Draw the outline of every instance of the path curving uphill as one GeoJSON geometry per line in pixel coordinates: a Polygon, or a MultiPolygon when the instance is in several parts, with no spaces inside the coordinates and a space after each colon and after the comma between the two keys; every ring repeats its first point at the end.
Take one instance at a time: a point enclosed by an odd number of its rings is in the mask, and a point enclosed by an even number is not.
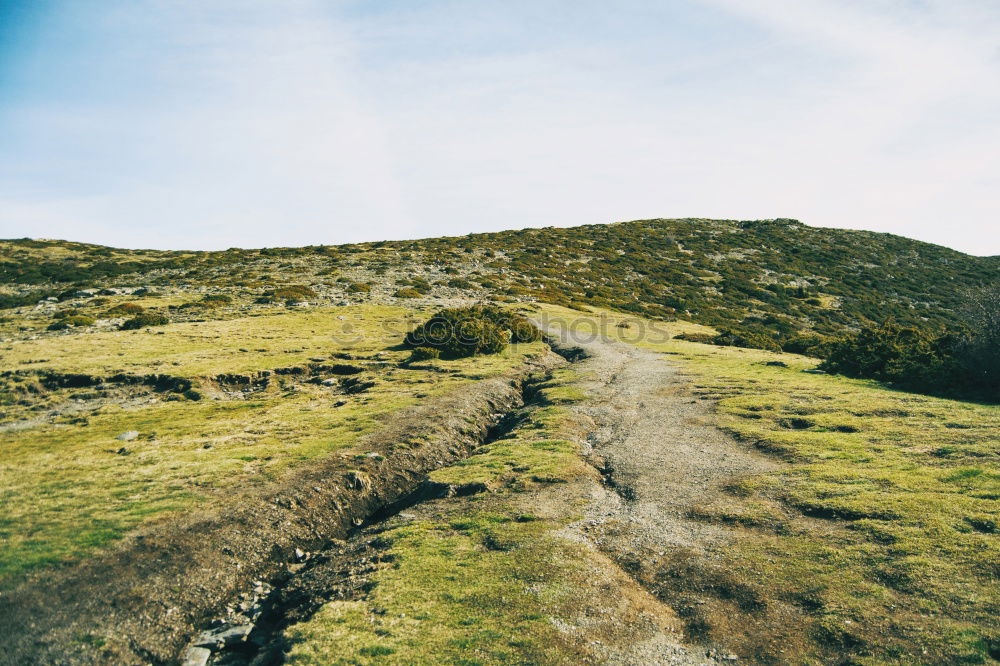
{"type": "MultiPolygon", "coordinates": [[[[572,407],[592,425],[587,435],[590,461],[604,474],[605,486],[593,489],[584,519],[571,526],[572,536],[586,540],[615,561],[627,573],[668,606],[675,606],[674,599],[656,584],[665,567],[680,555],[705,558],[724,548],[733,534],[726,528],[690,519],[691,509],[719,495],[721,486],[736,479],[766,472],[775,464],[736,440],[717,427],[710,403],[693,395],[689,380],[678,366],[667,361],[664,356],[604,337],[583,341],[571,339],[564,330],[552,327],[547,331],[556,349],[582,349],[587,358],[576,365],[587,399],[572,407]]],[[[684,645],[676,633],[657,635],[642,643],[607,652],[607,664],[699,664],[725,662],[736,657],[707,648],[684,645]]]]}

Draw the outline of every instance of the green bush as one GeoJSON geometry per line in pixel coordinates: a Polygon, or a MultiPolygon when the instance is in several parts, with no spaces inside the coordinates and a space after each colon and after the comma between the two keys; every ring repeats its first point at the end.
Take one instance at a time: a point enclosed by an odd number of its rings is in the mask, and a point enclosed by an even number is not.
{"type": "Polygon", "coordinates": [[[95,324],[95,319],[88,316],[76,314],[72,314],[60,318],[48,326],[46,330],[55,331],[64,330],[73,327],[89,326],[95,324]]]}
{"type": "Polygon", "coordinates": [[[541,331],[524,316],[493,305],[482,304],[468,307],[442,310],[407,336],[406,343],[411,346],[428,346],[440,349],[445,357],[457,357],[480,353],[495,353],[501,351],[508,341],[515,343],[533,342],[542,339],[541,331]]]}
{"type": "Polygon", "coordinates": [[[113,307],[108,310],[108,314],[115,315],[121,314],[136,315],[144,312],[144,308],[138,304],[132,303],[123,303],[113,307]]]}
{"type": "Polygon", "coordinates": [[[715,344],[716,335],[705,333],[682,333],[674,336],[675,339],[706,344],[715,344]]]}
{"type": "Polygon", "coordinates": [[[436,359],[440,357],[441,353],[439,349],[428,347],[417,347],[412,350],[408,362],[417,362],[436,359]]]}
{"type": "Polygon", "coordinates": [[[367,283],[352,283],[348,286],[347,291],[351,293],[369,293],[371,290],[371,284],[367,283]]]}
{"type": "Polygon", "coordinates": [[[395,297],[400,298],[418,298],[422,295],[421,292],[413,288],[405,288],[403,289],[397,290],[394,294],[395,297]]]}
{"type": "Polygon", "coordinates": [[[305,301],[309,299],[314,299],[318,296],[315,291],[309,287],[302,285],[290,285],[277,288],[265,294],[274,301],[286,301],[298,302],[305,301]]]}
{"type": "Polygon", "coordinates": [[[146,327],[164,325],[170,322],[166,316],[160,314],[146,313],[132,318],[124,322],[121,326],[121,330],[134,330],[146,327]]]}
{"type": "Polygon", "coordinates": [[[727,329],[722,329],[714,339],[714,344],[727,346],[731,346],[780,352],[782,350],[775,338],[765,333],[756,331],[727,329]]]}
{"type": "MultiPolygon", "coordinates": [[[[512,315],[495,306],[473,306],[441,310],[406,336],[404,343],[411,347],[429,347],[437,349],[444,358],[458,358],[481,354],[492,354],[502,352],[514,336],[513,329],[502,327],[497,321],[505,321],[512,315]]],[[[529,332],[518,326],[521,336],[532,337],[529,332]]]]}
{"type": "Polygon", "coordinates": [[[69,324],[75,327],[88,326],[95,324],[95,319],[89,316],[83,315],[74,315],[67,318],[65,321],[69,324]]]}
{"type": "Polygon", "coordinates": [[[809,356],[817,358],[825,358],[829,353],[832,340],[828,337],[815,334],[802,333],[793,335],[781,341],[780,343],[782,351],[809,356]]]}
{"type": "Polygon", "coordinates": [[[222,294],[212,294],[204,296],[201,300],[201,302],[212,307],[231,304],[233,300],[230,296],[222,294]]]}
{"type": "Polygon", "coordinates": [[[827,359],[818,367],[825,371],[857,378],[875,379],[908,390],[932,394],[1000,401],[1000,349],[982,342],[991,336],[990,330],[971,329],[960,334],[947,333],[936,336],[915,328],[902,326],[892,321],[881,326],[864,328],[856,334],[832,343],[827,359]]]}
{"type": "Polygon", "coordinates": [[[937,366],[942,360],[941,349],[934,336],[913,327],[904,327],[892,322],[887,322],[880,326],[864,328],[856,334],[834,343],[826,360],[820,365],[820,369],[833,373],[859,378],[871,378],[886,382],[907,384],[918,383],[916,376],[933,366],[937,366]]]}

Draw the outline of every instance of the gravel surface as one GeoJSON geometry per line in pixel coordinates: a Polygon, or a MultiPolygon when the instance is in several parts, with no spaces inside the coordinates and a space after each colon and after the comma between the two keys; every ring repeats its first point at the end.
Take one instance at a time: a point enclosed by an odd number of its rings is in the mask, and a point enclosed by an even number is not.
{"type": "MultiPolygon", "coordinates": [[[[730,533],[725,528],[686,518],[691,507],[715,496],[720,485],[734,478],[764,472],[774,464],[735,441],[715,425],[710,402],[694,398],[684,374],[658,354],[606,339],[582,343],[573,340],[571,345],[583,348],[589,357],[575,366],[583,378],[580,385],[590,397],[573,407],[594,424],[588,435],[592,462],[605,474],[606,486],[594,488],[584,519],[570,527],[568,537],[585,539],[609,555],[640,582],[652,578],[643,574],[656,570],[657,564],[679,550],[707,553],[724,548],[730,533]]],[[[663,634],[606,655],[608,664],[687,664],[732,663],[736,657],[707,647],[683,645],[676,634],[663,634]]]]}

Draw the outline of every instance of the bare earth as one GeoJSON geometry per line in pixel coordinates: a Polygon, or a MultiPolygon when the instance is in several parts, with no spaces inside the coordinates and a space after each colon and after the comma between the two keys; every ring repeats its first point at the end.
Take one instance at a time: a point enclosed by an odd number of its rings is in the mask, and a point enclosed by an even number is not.
{"type": "MultiPolygon", "coordinates": [[[[716,495],[721,485],[736,478],[764,472],[774,464],[737,442],[715,426],[709,402],[695,399],[683,374],[660,355],[606,339],[589,342],[562,340],[563,344],[584,348],[589,357],[575,365],[589,398],[574,407],[590,426],[587,435],[591,460],[605,475],[606,485],[593,487],[585,519],[571,526],[570,538],[585,538],[656,595],[658,591],[650,584],[664,560],[681,551],[707,558],[727,544],[728,530],[686,518],[690,509],[716,495]]],[[[608,650],[608,664],[697,664],[727,662],[734,657],[709,649],[681,645],[679,634],[667,632],[628,647],[608,650]]]]}

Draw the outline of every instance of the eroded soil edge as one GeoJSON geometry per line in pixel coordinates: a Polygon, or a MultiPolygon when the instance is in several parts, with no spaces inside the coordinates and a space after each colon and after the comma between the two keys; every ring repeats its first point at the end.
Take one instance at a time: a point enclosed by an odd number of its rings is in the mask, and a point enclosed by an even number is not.
{"type": "Polygon", "coordinates": [[[524,403],[524,387],[531,376],[566,362],[554,354],[544,354],[515,371],[394,414],[379,433],[365,438],[359,446],[369,455],[335,455],[292,474],[272,486],[234,493],[219,507],[144,528],[105,553],[63,570],[42,572],[0,597],[0,663],[133,664],[173,664],[192,636],[211,624],[223,609],[240,605],[240,595],[259,587],[259,582],[280,579],[306,553],[316,551],[343,537],[381,509],[400,500],[422,483],[428,472],[474,451],[504,416],[524,403]]]}

